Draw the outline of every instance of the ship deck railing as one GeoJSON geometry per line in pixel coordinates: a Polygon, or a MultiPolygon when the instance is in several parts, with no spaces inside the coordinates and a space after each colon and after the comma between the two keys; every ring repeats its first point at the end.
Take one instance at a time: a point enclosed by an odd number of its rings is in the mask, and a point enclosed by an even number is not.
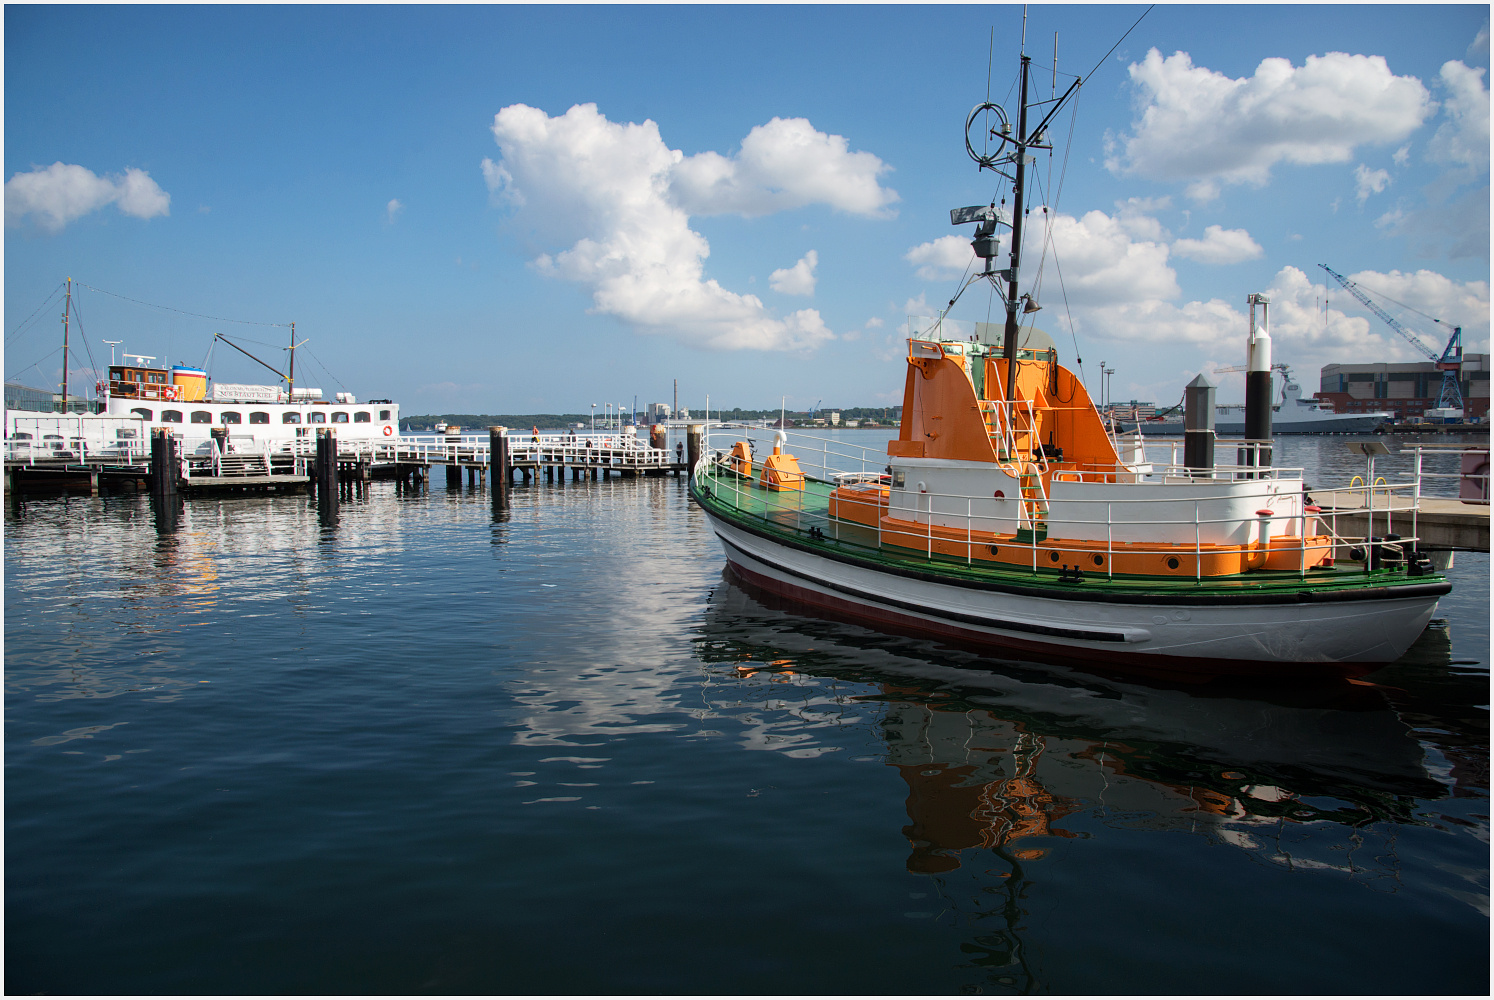
{"type": "MultiPolygon", "coordinates": [[[[1019,531],[1001,543],[1029,549],[1031,570],[1039,570],[1038,555],[1066,539],[1038,535],[1048,520],[1104,528],[1103,550],[1106,578],[1114,578],[1114,556],[1123,550],[1127,555],[1192,555],[1196,582],[1203,582],[1204,555],[1260,555],[1260,536],[1298,538],[1298,571],[1267,571],[1307,577],[1309,551],[1320,552],[1323,543],[1310,544],[1310,538],[1328,536],[1335,560],[1353,561],[1351,549],[1362,554],[1365,573],[1387,563],[1405,564],[1420,542],[1416,528],[1421,485],[1419,477],[1393,482],[1380,478],[1313,487],[1334,496],[1334,507],[1320,510],[1305,502],[1303,513],[1261,514],[1249,518],[1204,516],[1204,508],[1212,502],[1239,499],[1228,491],[1185,497],[1086,498],[1073,500],[1049,499],[1045,518],[1020,502],[1016,517],[977,514],[975,505],[990,503],[988,495],[920,493],[918,510],[887,507],[889,514],[906,513],[923,529],[923,556],[930,560],[953,558],[969,567],[977,562],[975,552],[988,546],[998,528],[1017,523],[1019,531]],[[1193,536],[1192,542],[1128,542],[1123,536],[1139,527],[1171,526],[1193,536]],[[1250,521],[1255,539],[1233,544],[1204,541],[1211,525],[1239,526],[1250,521]],[[1192,517],[1166,518],[1144,512],[1182,503],[1191,505],[1192,517]],[[1064,512],[1065,505],[1104,506],[1104,517],[1073,517],[1064,512]],[[1340,530],[1343,521],[1364,517],[1369,528],[1361,534],[1340,530]],[[1395,518],[1411,520],[1411,533],[1388,539],[1395,518]],[[963,558],[935,552],[935,544],[962,546],[963,558]]],[[[890,486],[886,453],[817,435],[796,435],[772,430],[769,442],[784,433],[784,450],[795,457],[805,478],[804,490],[775,490],[735,472],[719,438],[711,439],[695,474],[717,501],[746,515],[804,535],[819,533],[837,541],[882,552],[887,534],[879,520],[876,527],[829,517],[830,494],[837,488],[862,486],[881,503],[880,489],[890,486]]],[[[1216,477],[1185,476],[1182,465],[1165,470],[1180,474],[1146,477],[1142,482],[1230,483],[1239,477],[1301,480],[1302,470],[1251,466],[1221,467],[1216,477]]],[[[892,533],[903,542],[915,537],[901,527],[892,533]]],[[[1118,465],[1106,471],[1112,477],[1133,471],[1118,465]]],[[[1292,553],[1293,549],[1277,546],[1272,553],[1292,553]]],[[[1102,539],[1072,539],[1093,545],[1102,539]]]]}

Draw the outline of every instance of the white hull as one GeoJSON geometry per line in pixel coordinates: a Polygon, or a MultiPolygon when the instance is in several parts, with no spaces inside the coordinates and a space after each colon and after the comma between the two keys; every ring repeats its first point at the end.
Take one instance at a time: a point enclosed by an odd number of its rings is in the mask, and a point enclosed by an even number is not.
{"type": "Polygon", "coordinates": [[[1040,655],[1059,655],[1093,663],[1143,666],[1162,672],[1192,673],[1199,663],[1215,664],[1231,672],[1292,673],[1287,665],[1380,664],[1397,660],[1424,629],[1436,609],[1437,598],[1424,592],[1403,597],[1314,602],[1213,604],[1201,602],[1115,603],[1096,592],[1094,600],[1057,598],[970,587],[899,575],[826,557],[743,530],[707,513],[730,562],[752,583],[797,600],[892,625],[1040,655]]]}

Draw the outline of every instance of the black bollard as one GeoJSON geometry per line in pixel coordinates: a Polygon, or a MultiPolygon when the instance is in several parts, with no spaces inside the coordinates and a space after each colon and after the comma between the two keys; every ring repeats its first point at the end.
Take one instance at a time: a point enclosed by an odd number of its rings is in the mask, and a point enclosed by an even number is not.
{"type": "Polygon", "coordinates": [[[1198,374],[1185,388],[1184,417],[1185,443],[1183,464],[1195,478],[1212,478],[1215,461],[1216,416],[1215,405],[1215,385],[1202,374],[1198,374]]]}

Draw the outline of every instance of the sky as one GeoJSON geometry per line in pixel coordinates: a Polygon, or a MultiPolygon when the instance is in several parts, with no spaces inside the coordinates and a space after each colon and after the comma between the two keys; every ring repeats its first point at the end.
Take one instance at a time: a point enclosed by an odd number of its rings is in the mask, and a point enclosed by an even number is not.
{"type": "MultiPolygon", "coordinates": [[[[936,317],[964,283],[973,226],[951,227],[949,209],[1000,200],[1006,183],[966,155],[964,129],[970,109],[989,99],[1015,117],[1023,6],[70,7],[5,6],[5,377],[40,387],[61,382],[61,283],[75,281],[70,384],[90,384],[112,348],[210,368],[220,381],[273,382],[275,376],[212,340],[219,331],[282,371],[294,320],[298,384],[399,401],[405,414],[569,412],[674,400],[691,409],[891,406],[901,402],[907,333],[936,317]]],[[[1344,292],[1318,265],[1349,275],[1438,354],[1455,324],[1469,352],[1489,350],[1488,6],[1155,6],[1029,6],[1024,30],[1035,101],[1083,81],[1050,128],[1055,150],[1037,154],[1023,252],[1024,287],[1043,305],[1037,319],[1096,394],[1103,361],[1112,399],[1175,402],[1193,375],[1243,363],[1248,294],[1268,294],[1275,359],[1290,365],[1310,395],[1322,364],[1421,360],[1416,349],[1344,292]]],[[[987,282],[975,282],[948,313],[951,331],[1004,315],[987,282]]],[[[1221,402],[1243,398],[1242,375],[1216,374],[1221,402]]]]}

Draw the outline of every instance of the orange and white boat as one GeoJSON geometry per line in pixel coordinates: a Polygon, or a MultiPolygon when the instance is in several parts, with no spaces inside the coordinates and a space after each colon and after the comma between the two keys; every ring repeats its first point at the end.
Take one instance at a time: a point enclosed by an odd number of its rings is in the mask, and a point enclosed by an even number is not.
{"type": "MultiPolygon", "coordinates": [[[[974,158],[984,167],[1014,171],[1009,270],[992,270],[1003,213],[993,205],[953,211],[955,224],[978,223],[974,251],[987,262],[983,278],[1003,292],[1008,320],[953,335],[943,317],[909,339],[900,431],[883,454],[863,453],[814,437],[793,444],[792,486],[769,471],[790,466],[788,435],[778,435],[773,455],[753,472],[750,442],[710,443],[691,476],[691,494],[707,515],[734,573],[764,590],[877,625],[1025,654],[1171,675],[1361,673],[1400,657],[1424,629],[1450,585],[1417,550],[1414,536],[1347,537],[1306,498],[1301,469],[1271,467],[1266,447],[1237,465],[1148,463],[1140,436],[1117,436],[1107,427],[1079,376],[1061,363],[1052,339],[1021,321],[1036,305],[1019,293],[1023,177],[1029,149],[1040,146],[1046,123],[1029,131],[1024,110],[1018,129],[991,130],[998,153],[974,158]]],[[[1250,358],[1263,361],[1265,409],[1269,415],[1269,347],[1264,296],[1251,296],[1250,358]]],[[[1001,112],[983,104],[971,116],[1001,112]]]]}

